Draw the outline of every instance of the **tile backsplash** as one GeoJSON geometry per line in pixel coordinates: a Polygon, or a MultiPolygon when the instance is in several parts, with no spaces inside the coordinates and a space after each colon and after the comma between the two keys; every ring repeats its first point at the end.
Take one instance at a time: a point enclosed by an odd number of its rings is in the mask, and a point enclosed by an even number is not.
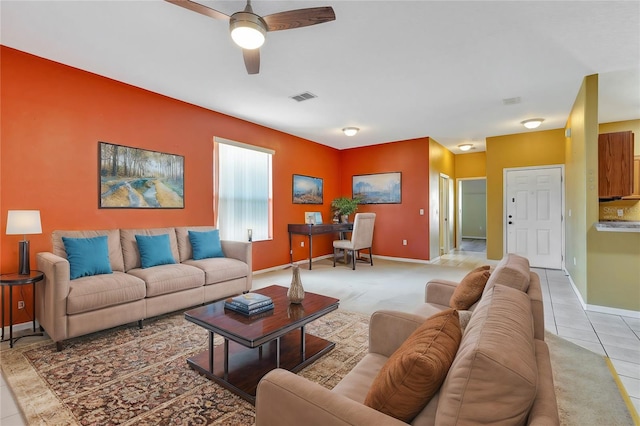
{"type": "Polygon", "coordinates": [[[630,221],[640,221],[640,200],[616,200],[618,201],[605,202],[599,203],[599,220],[605,220],[630,221]],[[623,216],[618,216],[620,211],[623,216]]]}

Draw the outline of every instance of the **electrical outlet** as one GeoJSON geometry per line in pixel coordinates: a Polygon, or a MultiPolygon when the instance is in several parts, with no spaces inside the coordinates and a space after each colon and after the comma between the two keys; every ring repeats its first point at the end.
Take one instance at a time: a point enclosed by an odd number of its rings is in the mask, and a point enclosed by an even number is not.
{"type": "Polygon", "coordinates": [[[303,247],[304,247],[304,241],[301,241],[300,246],[303,247]]]}
{"type": "Polygon", "coordinates": [[[576,266],[577,264],[575,256],[573,259],[573,265],[576,266]]]}
{"type": "Polygon", "coordinates": [[[18,301],[18,309],[24,309],[24,301],[18,301]]]}
{"type": "Polygon", "coordinates": [[[402,242],[404,247],[405,246],[407,245],[407,240],[403,240],[402,242]]]}
{"type": "Polygon", "coordinates": [[[624,215],[624,210],[622,209],[617,209],[617,216],[619,217],[623,217],[624,215]]]}

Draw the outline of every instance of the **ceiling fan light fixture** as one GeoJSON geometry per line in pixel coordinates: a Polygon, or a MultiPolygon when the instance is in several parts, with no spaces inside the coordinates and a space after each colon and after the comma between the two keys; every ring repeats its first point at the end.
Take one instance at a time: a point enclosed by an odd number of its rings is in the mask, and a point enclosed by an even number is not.
{"type": "Polygon", "coordinates": [[[346,127],[342,129],[343,133],[347,136],[352,136],[356,135],[359,131],[360,129],[356,127],[346,127]]]}
{"type": "Polygon", "coordinates": [[[465,152],[470,150],[473,146],[472,144],[468,143],[466,144],[464,144],[458,145],[458,147],[461,151],[465,152]]]}
{"type": "Polygon", "coordinates": [[[521,122],[522,125],[528,129],[534,129],[540,126],[544,120],[543,118],[535,118],[533,119],[529,119],[521,122]]]}
{"type": "Polygon", "coordinates": [[[234,42],[243,49],[253,50],[261,47],[265,43],[266,25],[259,16],[248,12],[237,12],[230,17],[230,26],[231,36],[234,42]]]}

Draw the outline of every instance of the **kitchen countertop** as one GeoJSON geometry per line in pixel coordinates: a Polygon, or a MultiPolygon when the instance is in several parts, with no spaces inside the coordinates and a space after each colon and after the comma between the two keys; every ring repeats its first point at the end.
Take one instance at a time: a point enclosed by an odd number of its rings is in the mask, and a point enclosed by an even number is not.
{"type": "Polygon", "coordinates": [[[596,228],[598,231],[611,232],[640,232],[640,221],[601,221],[596,224],[596,228]]]}

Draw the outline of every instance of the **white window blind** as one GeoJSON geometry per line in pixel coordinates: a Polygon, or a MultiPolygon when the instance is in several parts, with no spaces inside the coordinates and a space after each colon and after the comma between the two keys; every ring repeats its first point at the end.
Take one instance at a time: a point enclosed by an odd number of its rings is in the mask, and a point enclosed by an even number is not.
{"type": "Polygon", "coordinates": [[[218,183],[218,202],[217,225],[221,239],[243,241],[248,241],[248,230],[251,229],[253,241],[272,239],[272,157],[273,151],[216,138],[218,157],[217,161],[218,183]]]}

